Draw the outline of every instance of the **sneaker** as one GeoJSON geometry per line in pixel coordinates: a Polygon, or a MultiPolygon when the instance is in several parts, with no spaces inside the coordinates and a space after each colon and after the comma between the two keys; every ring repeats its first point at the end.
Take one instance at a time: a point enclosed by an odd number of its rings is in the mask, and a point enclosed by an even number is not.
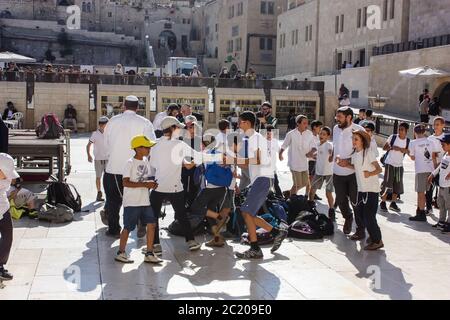
{"type": "Polygon", "coordinates": [[[218,235],[219,235],[222,229],[226,226],[230,219],[229,215],[228,217],[224,218],[217,223],[217,224],[212,226],[211,229],[212,233],[217,236],[218,235]]]}
{"type": "Polygon", "coordinates": [[[273,253],[277,251],[280,247],[282,243],[286,238],[288,234],[288,231],[284,229],[280,229],[278,234],[274,239],[274,243],[271,249],[272,254],[273,253]]]}
{"type": "Polygon", "coordinates": [[[347,218],[349,219],[345,219],[345,224],[344,222],[343,230],[344,234],[349,235],[351,233],[353,221],[353,218],[347,218]]]}
{"type": "Polygon", "coordinates": [[[401,212],[401,210],[397,205],[395,202],[392,202],[389,208],[392,211],[399,213],[401,212]]]}
{"type": "Polygon", "coordinates": [[[161,257],[163,252],[162,249],[162,248],[161,244],[154,244],[153,247],[153,252],[156,256],[161,257]]]}
{"type": "Polygon", "coordinates": [[[441,221],[440,221],[436,224],[431,226],[434,228],[441,229],[443,229],[446,225],[446,223],[441,221]]]}
{"type": "Polygon", "coordinates": [[[98,191],[96,199],[97,202],[103,202],[104,200],[102,197],[102,192],[100,191],[98,191]]]}
{"type": "Polygon", "coordinates": [[[158,264],[162,262],[164,262],[159,258],[152,252],[148,252],[145,254],[144,261],[144,262],[154,264],[158,264]]]}
{"type": "Polygon", "coordinates": [[[110,232],[110,230],[107,230],[105,234],[106,236],[118,239],[120,239],[121,232],[120,234],[120,232],[116,233],[110,232]]]}
{"type": "Polygon", "coordinates": [[[350,240],[355,241],[364,240],[366,238],[366,234],[364,230],[363,231],[357,230],[350,238],[350,240]]]}
{"type": "Polygon", "coordinates": [[[377,243],[372,243],[368,245],[364,248],[364,250],[369,251],[375,251],[380,249],[384,247],[384,245],[383,241],[381,241],[377,243]]]}
{"type": "Polygon", "coordinates": [[[104,209],[100,211],[100,215],[102,223],[106,226],[108,226],[109,225],[107,213],[105,209],[104,209]]]}
{"type": "Polygon", "coordinates": [[[200,250],[202,245],[196,241],[195,240],[191,240],[189,241],[188,242],[188,247],[190,252],[195,251],[200,250]]]}
{"type": "Polygon", "coordinates": [[[433,208],[427,208],[426,213],[427,216],[429,216],[433,215],[433,208]]]}
{"type": "Polygon", "coordinates": [[[410,221],[425,222],[427,222],[427,218],[426,211],[421,211],[420,213],[420,211],[415,215],[417,216],[411,217],[409,219],[410,221]]]}
{"type": "Polygon", "coordinates": [[[328,212],[329,219],[333,221],[334,223],[336,220],[336,215],[335,210],[334,208],[330,208],[328,212]]]}
{"type": "Polygon", "coordinates": [[[442,230],[442,233],[450,233],[450,223],[446,223],[442,230]]]}
{"type": "Polygon", "coordinates": [[[237,258],[242,259],[250,260],[253,259],[262,259],[263,257],[263,253],[261,249],[260,248],[257,250],[250,248],[250,249],[242,253],[236,252],[235,255],[237,258]]]}
{"type": "Polygon", "coordinates": [[[134,261],[130,259],[129,255],[125,252],[122,252],[118,251],[115,258],[115,261],[123,263],[128,264],[134,263],[134,261]]]}
{"type": "Polygon", "coordinates": [[[139,222],[138,224],[137,237],[140,239],[144,238],[146,235],[147,229],[146,231],[146,227],[147,226],[143,225],[139,222]]]}
{"type": "Polygon", "coordinates": [[[221,236],[215,236],[215,237],[206,243],[204,244],[208,247],[220,247],[220,248],[225,246],[225,239],[221,236]]]}
{"type": "MultiPolygon", "coordinates": [[[[383,212],[388,212],[388,211],[387,207],[386,202],[381,202],[380,205],[380,211],[383,212]]],[[[391,205],[392,207],[392,204],[391,205]]]]}
{"type": "Polygon", "coordinates": [[[8,272],[9,271],[3,268],[1,268],[0,271],[0,280],[5,281],[9,281],[13,279],[13,275],[12,274],[8,272]]]}

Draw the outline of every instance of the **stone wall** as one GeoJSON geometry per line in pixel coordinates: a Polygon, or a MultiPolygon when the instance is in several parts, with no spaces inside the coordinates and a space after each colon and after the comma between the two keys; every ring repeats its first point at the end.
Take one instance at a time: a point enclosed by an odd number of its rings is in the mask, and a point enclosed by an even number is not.
{"type": "Polygon", "coordinates": [[[413,41],[415,40],[442,35],[450,34],[450,1],[442,0],[410,0],[411,2],[409,34],[409,39],[413,41]]]}
{"type": "MultiPolygon", "coordinates": [[[[418,78],[410,79],[401,77],[398,72],[403,70],[427,65],[450,72],[450,46],[438,47],[380,56],[372,58],[370,69],[369,84],[369,94],[372,96],[380,95],[389,99],[384,109],[390,112],[411,117],[418,117],[418,97],[424,88],[429,88],[430,92],[434,95],[439,87],[446,82],[450,82],[450,77],[437,79],[429,78],[418,78]]],[[[442,106],[449,110],[450,106],[442,106]]]]}
{"type": "Polygon", "coordinates": [[[3,112],[6,107],[7,102],[9,101],[13,102],[17,110],[25,114],[26,110],[26,82],[14,82],[0,81],[0,111],[3,115],[3,112]]]}

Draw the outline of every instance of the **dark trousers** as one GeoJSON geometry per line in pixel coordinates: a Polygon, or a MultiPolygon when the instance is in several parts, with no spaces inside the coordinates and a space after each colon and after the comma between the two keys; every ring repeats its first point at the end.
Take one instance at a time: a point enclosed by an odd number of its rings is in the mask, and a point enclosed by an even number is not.
{"type": "Polygon", "coordinates": [[[372,241],[372,242],[379,243],[382,239],[381,231],[379,227],[377,222],[376,215],[378,211],[378,205],[379,193],[368,192],[370,193],[358,193],[358,204],[355,209],[355,216],[358,217],[358,216],[362,219],[372,241]]]}
{"type": "Polygon", "coordinates": [[[120,222],[120,210],[122,206],[123,194],[123,176],[105,173],[103,177],[103,183],[105,191],[106,198],[105,209],[107,213],[108,219],[109,228],[109,232],[115,234],[120,233],[121,229],[120,222]]]}
{"type": "Polygon", "coordinates": [[[217,188],[206,188],[201,191],[192,204],[191,209],[192,214],[197,215],[206,216],[208,210],[216,211],[221,208],[225,200],[227,193],[227,188],[223,187],[217,188]]]}
{"type": "MultiPolygon", "coordinates": [[[[186,213],[185,202],[185,196],[184,192],[174,193],[163,193],[155,191],[151,191],[150,200],[153,211],[157,218],[161,217],[160,216],[162,205],[165,200],[170,202],[175,213],[175,219],[178,220],[183,229],[185,230],[184,234],[186,235],[186,241],[194,240],[192,229],[186,213]]],[[[160,244],[159,231],[159,223],[157,222],[155,233],[155,237],[154,244],[160,244]]]]}
{"type": "MultiPolygon", "coordinates": [[[[346,219],[353,219],[353,214],[349,204],[350,200],[354,211],[357,198],[357,185],[356,176],[357,175],[353,174],[348,176],[344,176],[334,175],[333,180],[336,196],[336,204],[339,208],[345,220],[346,219]]],[[[358,229],[364,229],[364,222],[359,215],[355,215],[355,219],[356,223],[358,229]]]]}
{"type": "Polygon", "coordinates": [[[283,198],[281,197],[283,197],[283,193],[280,187],[279,182],[278,176],[279,175],[275,174],[274,179],[274,187],[276,196],[283,198]]]}
{"type": "MultiPolygon", "coordinates": [[[[426,193],[426,207],[428,210],[433,208],[432,204],[433,200],[433,194],[435,190],[439,189],[434,187],[439,185],[439,175],[433,179],[433,182],[426,193]]],[[[437,191],[436,193],[436,199],[437,197],[437,191]]]]}
{"type": "Polygon", "coordinates": [[[6,264],[8,260],[11,248],[13,239],[13,227],[10,213],[8,210],[3,216],[3,217],[0,221],[0,233],[1,237],[0,240],[0,267],[6,264]]]}

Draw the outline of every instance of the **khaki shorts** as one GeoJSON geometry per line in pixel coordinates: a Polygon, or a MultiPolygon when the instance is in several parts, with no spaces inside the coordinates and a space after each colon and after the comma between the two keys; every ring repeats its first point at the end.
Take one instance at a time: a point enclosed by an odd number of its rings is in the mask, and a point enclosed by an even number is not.
{"type": "Polygon", "coordinates": [[[293,180],[293,183],[296,188],[301,189],[309,185],[309,173],[308,171],[300,172],[295,171],[291,171],[293,180]]]}
{"type": "Polygon", "coordinates": [[[15,197],[14,198],[14,202],[17,208],[18,207],[26,207],[28,203],[37,199],[36,195],[34,193],[27,189],[21,188],[17,193],[15,197]]]}
{"type": "Polygon", "coordinates": [[[95,160],[94,163],[96,175],[96,178],[101,178],[106,169],[107,161],[105,160],[95,160]]]}
{"type": "Polygon", "coordinates": [[[429,190],[430,186],[429,184],[428,186],[428,177],[432,174],[430,173],[420,173],[415,175],[415,191],[418,193],[425,193],[429,190]]]}

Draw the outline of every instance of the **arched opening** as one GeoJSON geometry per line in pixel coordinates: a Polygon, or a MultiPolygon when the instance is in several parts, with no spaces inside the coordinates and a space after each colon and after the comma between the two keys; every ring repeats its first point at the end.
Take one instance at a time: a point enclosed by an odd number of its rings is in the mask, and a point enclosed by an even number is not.
{"type": "Polygon", "coordinates": [[[436,95],[439,99],[440,104],[443,109],[450,109],[450,82],[447,82],[440,86],[440,87],[435,93],[435,97],[436,95]]]}
{"type": "Polygon", "coordinates": [[[0,12],[0,18],[11,19],[13,17],[11,12],[7,10],[4,10],[0,12]]]}
{"type": "Polygon", "coordinates": [[[176,50],[177,46],[177,38],[175,34],[171,31],[167,30],[164,30],[159,36],[159,47],[162,48],[167,48],[172,52],[174,52],[176,50]]]}

